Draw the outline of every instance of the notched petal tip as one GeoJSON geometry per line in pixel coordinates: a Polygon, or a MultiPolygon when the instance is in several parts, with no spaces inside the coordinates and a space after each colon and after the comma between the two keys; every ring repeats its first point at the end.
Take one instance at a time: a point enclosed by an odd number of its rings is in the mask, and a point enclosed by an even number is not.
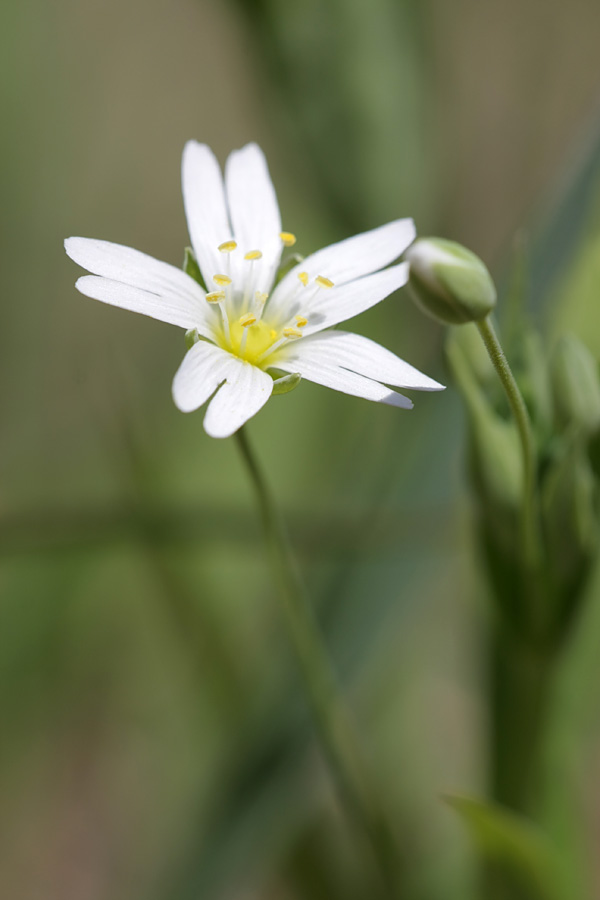
{"type": "Polygon", "coordinates": [[[209,154],[211,157],[215,155],[214,154],[211,148],[206,144],[199,141],[195,139],[190,139],[186,141],[184,146],[183,155],[198,151],[209,154]]]}

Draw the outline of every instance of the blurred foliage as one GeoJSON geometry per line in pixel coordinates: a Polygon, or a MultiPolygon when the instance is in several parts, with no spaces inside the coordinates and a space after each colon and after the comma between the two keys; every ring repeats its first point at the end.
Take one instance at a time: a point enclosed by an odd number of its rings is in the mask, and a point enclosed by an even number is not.
{"type": "MultiPolygon", "coordinates": [[[[58,4],[7,2],[2,11],[0,81],[6,139],[0,151],[3,173],[0,502],[0,696],[3,738],[0,748],[0,896],[30,898],[257,898],[370,897],[371,882],[332,796],[276,615],[255,512],[232,445],[207,439],[198,416],[184,417],[171,406],[169,384],[185,346],[176,330],[85,301],[72,288],[77,273],[61,251],[64,236],[80,234],[119,241],[180,265],[187,239],[180,198],[179,157],[186,138],[207,140],[223,160],[230,148],[257,138],[268,154],[286,225],[298,235],[301,252],[399,215],[415,215],[420,231],[442,231],[497,261],[543,188],[550,195],[597,94],[596,38],[600,13],[591,0],[547,4],[436,2],[216,3],[212,0],[60,0],[58,4]]],[[[482,591],[472,569],[460,487],[461,415],[455,394],[419,398],[414,412],[405,415],[306,385],[271,403],[250,427],[290,523],[292,536],[370,754],[406,842],[406,900],[474,897],[473,863],[460,827],[437,798],[441,789],[479,790],[484,778],[479,642],[484,609],[467,598],[482,591]]],[[[562,686],[552,753],[558,800],[549,799],[548,828],[590,867],[598,823],[593,787],[598,744],[596,620],[591,606],[562,686]],[[579,805],[580,838],[563,834],[568,788],[579,805]]],[[[598,352],[598,239],[592,186],[599,156],[594,149],[534,234],[575,235],[536,243],[536,273],[553,275],[540,290],[535,312],[560,332],[566,322],[598,352]]],[[[361,317],[360,330],[440,379],[440,334],[399,295],[361,317]]]]}
{"type": "Polygon", "coordinates": [[[491,891],[486,895],[495,900],[494,886],[494,875],[489,879],[489,873],[502,872],[502,877],[510,876],[510,892],[506,895],[517,900],[528,897],[532,900],[554,900],[561,895],[557,887],[558,879],[557,849],[536,829],[526,820],[499,807],[462,797],[446,797],[447,803],[457,811],[471,832],[482,856],[489,867],[487,884],[491,891]]]}

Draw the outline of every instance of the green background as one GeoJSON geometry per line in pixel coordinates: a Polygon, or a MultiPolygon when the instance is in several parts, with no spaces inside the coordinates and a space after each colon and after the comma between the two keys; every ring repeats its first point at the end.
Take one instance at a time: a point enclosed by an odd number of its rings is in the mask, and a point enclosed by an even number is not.
{"type": "MultiPolygon", "coordinates": [[[[343,0],[212,2],[208,0],[8,0],[1,14],[2,325],[0,343],[0,898],[39,900],[277,900],[374,897],[371,877],[339,807],[314,739],[280,621],[250,491],[232,441],[213,441],[202,432],[202,414],[183,416],[172,404],[169,385],[185,349],[177,329],[93,302],[73,289],[79,271],[62,251],[63,237],[74,234],[114,240],[179,265],[188,240],[180,195],[180,155],[187,138],[207,142],[223,162],[230,150],[256,139],[267,153],[286,229],[296,233],[300,253],[403,215],[414,216],[420,234],[437,233],[470,245],[503,281],[515,236],[524,226],[532,237],[530,307],[534,322],[551,336],[572,328],[600,354],[600,231],[597,208],[600,7],[594,2],[343,0]]],[[[305,383],[290,395],[274,398],[249,427],[283,510],[364,740],[403,839],[406,900],[471,897],[476,887],[473,859],[460,823],[439,799],[443,791],[484,791],[486,714],[483,691],[487,596],[471,550],[470,506],[463,475],[463,414],[456,392],[416,395],[412,413],[361,401],[305,383]]],[[[570,653],[559,689],[548,771],[556,786],[547,812],[548,828],[560,841],[566,815],[577,823],[570,857],[583,873],[581,896],[598,894],[600,716],[597,705],[599,611],[591,602],[570,653]]],[[[443,331],[420,316],[403,290],[351,325],[444,382],[443,331]]]]}

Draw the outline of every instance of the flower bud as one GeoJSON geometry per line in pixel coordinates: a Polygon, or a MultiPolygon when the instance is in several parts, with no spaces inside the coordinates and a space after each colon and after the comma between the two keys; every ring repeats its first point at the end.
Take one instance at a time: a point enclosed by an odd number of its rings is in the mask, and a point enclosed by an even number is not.
{"type": "Polygon", "coordinates": [[[559,424],[564,428],[573,423],[580,427],[586,435],[593,435],[600,427],[600,380],[596,360],[583,342],[573,335],[563,336],[556,348],[552,361],[552,375],[556,412],[559,424]]]}
{"type": "Polygon", "coordinates": [[[496,305],[496,289],[487,268],[475,254],[457,243],[439,238],[418,239],[405,254],[410,266],[408,286],[410,293],[419,307],[431,317],[445,324],[457,325],[484,319],[496,305]]]}

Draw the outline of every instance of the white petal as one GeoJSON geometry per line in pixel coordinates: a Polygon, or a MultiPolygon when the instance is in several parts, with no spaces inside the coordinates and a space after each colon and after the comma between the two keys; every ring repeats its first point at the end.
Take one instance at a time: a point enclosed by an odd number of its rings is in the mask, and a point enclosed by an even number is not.
{"type": "MultiPolygon", "coordinates": [[[[276,359],[285,358],[292,364],[295,357],[317,363],[324,361],[371,379],[398,387],[429,391],[443,390],[444,386],[424,374],[377,343],[359,335],[340,331],[325,331],[288,345],[279,351],[276,359]]],[[[279,367],[278,361],[272,364],[279,367]]]]}
{"type": "Polygon", "coordinates": [[[323,330],[353,317],[377,304],[407,282],[409,270],[407,262],[400,264],[341,286],[332,288],[321,288],[315,291],[304,302],[302,293],[298,293],[296,299],[285,308],[285,315],[280,316],[278,320],[273,318],[273,312],[269,302],[267,309],[275,327],[289,320],[298,313],[309,320],[302,333],[307,336],[323,330]]]}
{"type": "Polygon", "coordinates": [[[232,368],[234,357],[223,349],[207,342],[201,341],[192,346],[184,358],[174,378],[172,388],[173,398],[176,405],[182,412],[191,412],[204,404],[217,388],[227,377],[232,368]]]}
{"type": "Polygon", "coordinates": [[[277,199],[264,154],[257,145],[252,143],[230,154],[226,164],[225,177],[228,206],[235,239],[239,248],[232,257],[237,267],[236,275],[244,275],[244,263],[247,268],[250,264],[243,259],[244,254],[253,250],[261,250],[262,260],[253,263],[256,273],[255,290],[266,291],[270,289],[281,255],[282,243],[280,238],[281,220],[277,199]]]}
{"type": "Polygon", "coordinates": [[[228,437],[236,431],[264,405],[271,395],[273,382],[270,376],[263,371],[220,348],[202,341],[193,346],[186,355],[173,381],[173,396],[175,403],[182,412],[190,412],[198,408],[217,391],[210,404],[204,420],[205,431],[212,437],[228,437]]]}
{"type": "Polygon", "coordinates": [[[276,288],[270,301],[271,307],[278,310],[286,305],[286,298],[296,291],[299,272],[307,272],[311,284],[319,274],[329,279],[336,285],[341,285],[379,270],[396,260],[406,249],[414,239],[416,234],[413,220],[408,218],[395,221],[321,249],[304,260],[287,274],[276,288]]]}
{"type": "Polygon", "coordinates": [[[77,237],[65,239],[65,249],[71,259],[97,276],[102,276],[111,283],[100,287],[98,283],[99,279],[81,278],[77,283],[78,289],[84,294],[114,305],[121,306],[185,328],[198,327],[202,332],[212,319],[212,312],[205,300],[205,294],[198,284],[182,270],[134,249],[106,241],[77,237]],[[137,293],[115,289],[111,300],[111,285],[117,283],[137,289],[137,293]],[[142,293],[148,293],[147,308],[144,308],[142,293]],[[136,298],[131,306],[126,297],[136,298]]]}
{"type": "Polygon", "coordinates": [[[410,409],[413,405],[411,400],[375,381],[335,365],[325,359],[316,360],[311,358],[310,354],[303,355],[302,346],[305,342],[301,340],[293,344],[294,352],[289,354],[284,358],[278,358],[276,364],[277,368],[290,373],[298,373],[305,379],[347,394],[403,408],[410,409]]]}
{"type": "Polygon", "coordinates": [[[150,292],[106,278],[89,275],[78,279],[75,286],[82,294],[105,303],[145,315],[161,321],[187,329],[196,328],[203,336],[212,337],[213,331],[211,323],[201,321],[196,309],[192,310],[185,309],[180,301],[169,296],[150,292]]]}
{"type": "Polygon", "coordinates": [[[218,249],[220,244],[232,238],[233,234],[227,211],[222,175],[218,161],[208,146],[189,140],[185,146],[182,161],[182,185],[184,204],[191,242],[208,290],[212,289],[212,276],[223,272],[224,262],[223,255],[218,249]]]}
{"type": "Polygon", "coordinates": [[[234,363],[227,376],[227,380],[217,393],[210,403],[204,421],[204,428],[209,435],[216,438],[229,437],[262,408],[272,394],[273,380],[268,374],[247,362],[231,357],[234,363]]]}

